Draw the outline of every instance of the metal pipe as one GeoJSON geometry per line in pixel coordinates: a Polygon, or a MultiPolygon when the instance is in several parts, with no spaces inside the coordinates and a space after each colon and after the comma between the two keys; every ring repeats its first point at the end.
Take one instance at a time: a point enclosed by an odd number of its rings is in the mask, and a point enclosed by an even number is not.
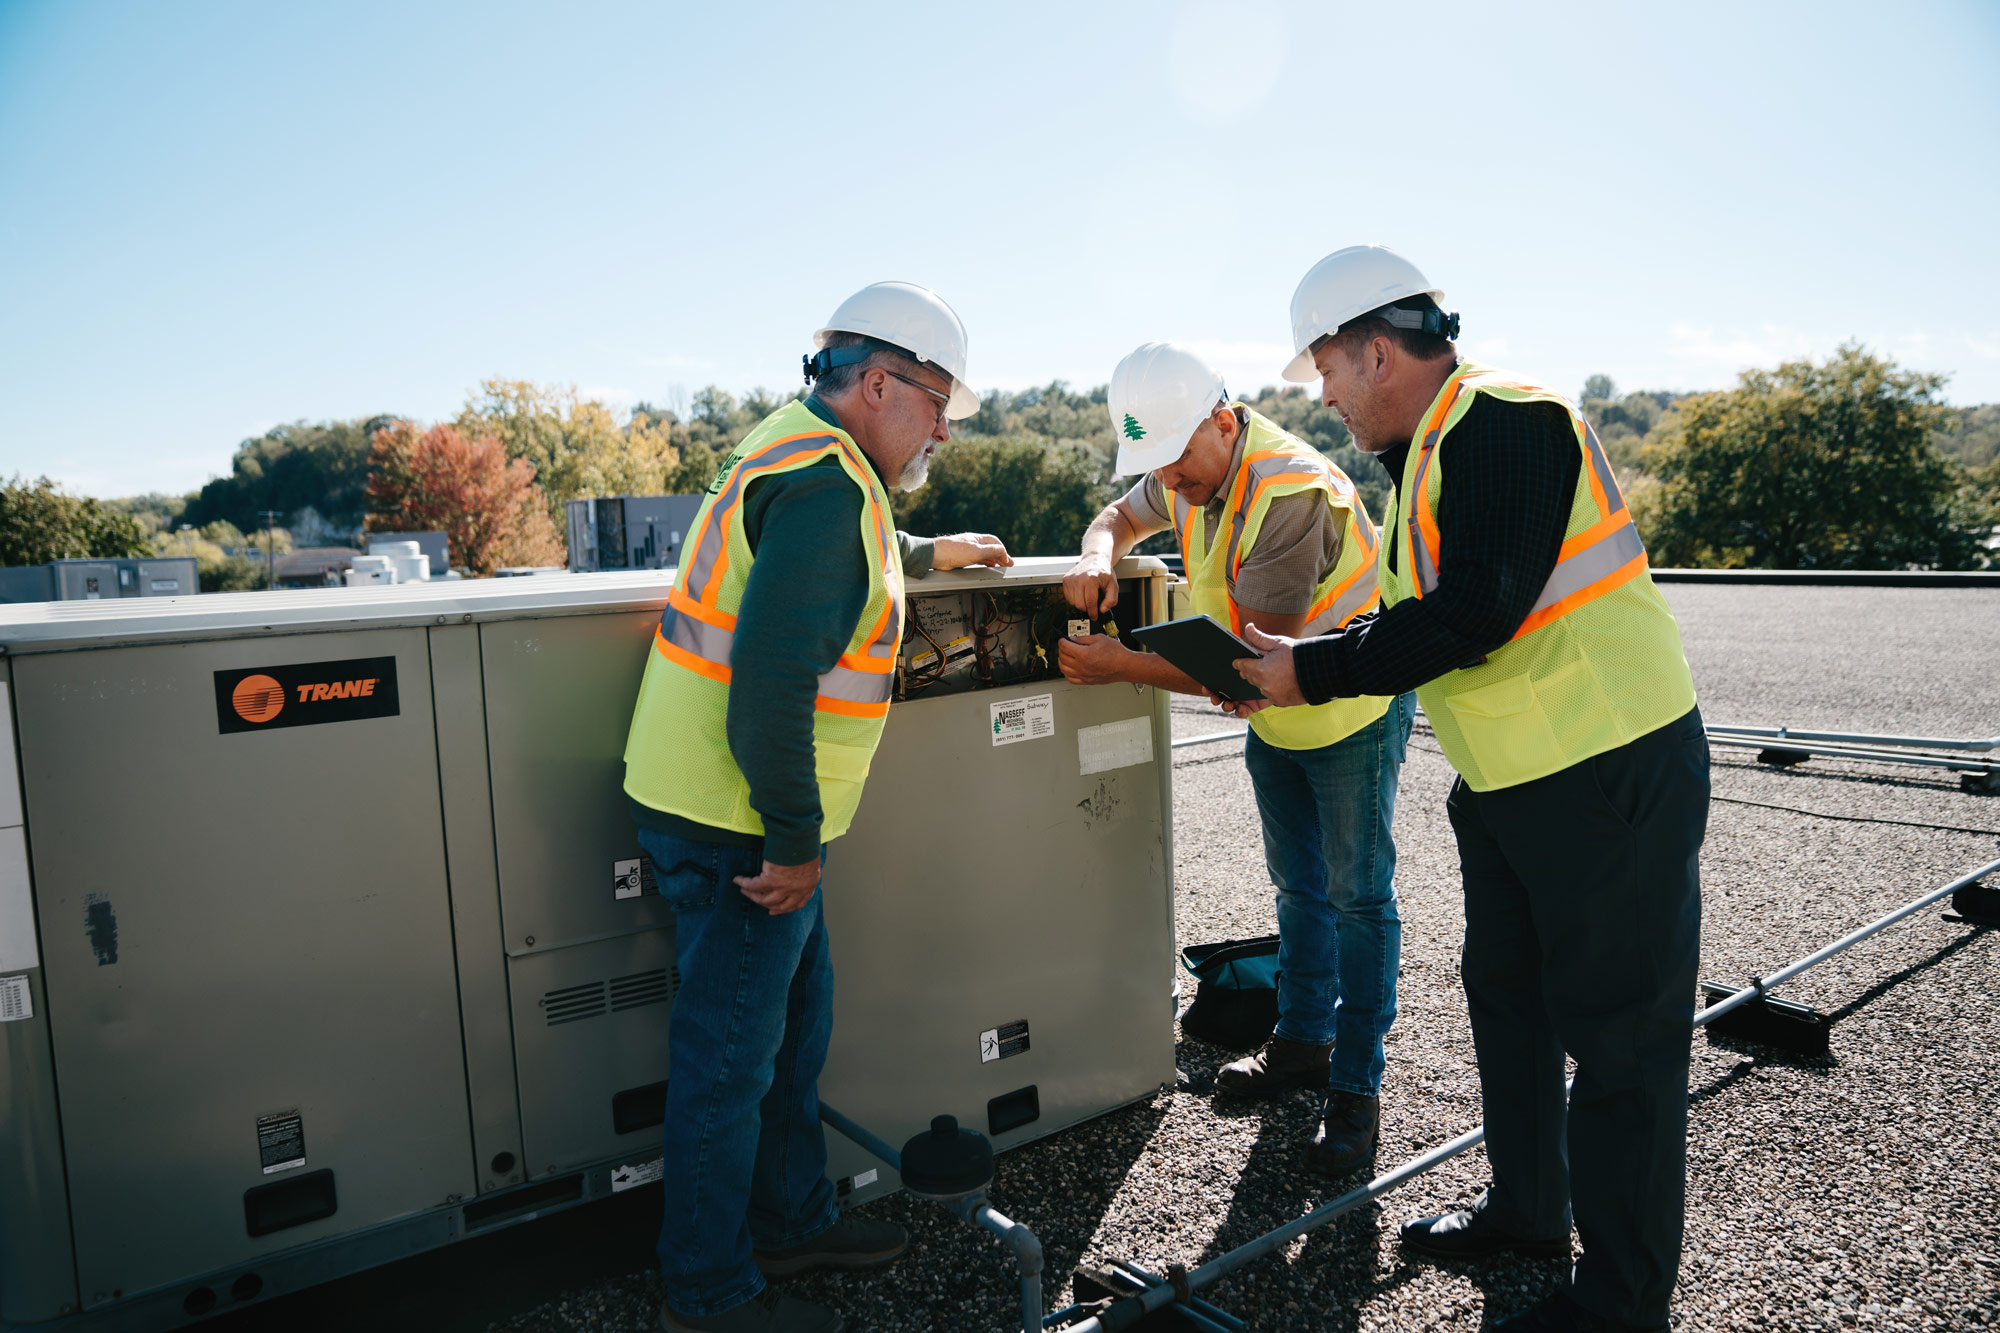
{"type": "Polygon", "coordinates": [[[1779,740],[1813,741],[1973,752],[1989,752],[2000,748],[2000,736],[1988,739],[1968,738],[1964,739],[1908,737],[1879,734],[1799,730],[1781,726],[1775,728],[1761,727],[1709,725],[1707,729],[1711,736],[1724,735],[1763,737],[1779,740]]]}
{"type": "MultiPolygon", "coordinates": [[[[1214,1259],[1188,1275],[1189,1288],[1200,1288],[1286,1245],[1299,1236],[1325,1224],[1481,1143],[1485,1136],[1483,1124],[1303,1216],[1214,1259]]],[[[1732,994],[1694,1015],[1692,1027],[1697,1029],[1874,934],[2000,869],[1999,858],[1854,931],[1837,941],[1732,994]]],[[[1176,1297],[1170,1286],[1157,1284],[1070,1328],[1066,1333],[1109,1333],[1129,1327],[1143,1316],[1173,1303],[1176,1297]]]]}
{"type": "Polygon", "coordinates": [[[1045,1256],[1038,1239],[1030,1229],[1007,1218],[982,1200],[966,1219],[992,1232],[1011,1250],[1020,1268],[1022,1326],[1024,1333],[1041,1333],[1043,1322],[1041,1279],[1045,1256]]]}
{"type": "Polygon", "coordinates": [[[819,1105],[819,1116],[822,1121],[899,1172],[901,1171],[900,1152],[854,1121],[822,1101],[819,1105]]]}
{"type": "Polygon", "coordinates": [[[1938,768],[1969,772],[2000,773],[2000,763],[1984,759],[1921,755],[1818,743],[1795,744],[1788,740],[1781,745],[1769,740],[1741,738],[1711,733],[1708,738],[1711,745],[1762,750],[1775,748],[1796,750],[1802,753],[1824,757],[1852,759],[1875,763],[1938,768]]]}
{"type": "Polygon", "coordinates": [[[1248,735],[1249,728],[1233,729],[1172,740],[1171,749],[1179,749],[1184,747],[1231,739],[1240,739],[1248,735]]]}
{"type": "Polygon", "coordinates": [[[1715,1003],[1695,1016],[1694,1026],[1699,1027],[1741,1005],[1929,905],[1942,899],[2000,869],[2000,860],[1996,860],[1864,926],[1835,942],[1767,976],[1754,979],[1751,985],[1715,1003]]]}
{"type": "MultiPolygon", "coordinates": [[[[937,1200],[964,1221],[992,1232],[1011,1250],[1020,1267],[1021,1303],[1023,1333],[1042,1333],[1042,1276],[1045,1258],[1039,1241],[1031,1229],[1004,1216],[986,1202],[983,1188],[976,1193],[947,1200],[937,1200]]],[[[901,1173],[900,1152],[856,1122],[822,1101],[819,1106],[819,1119],[901,1173]]]]}

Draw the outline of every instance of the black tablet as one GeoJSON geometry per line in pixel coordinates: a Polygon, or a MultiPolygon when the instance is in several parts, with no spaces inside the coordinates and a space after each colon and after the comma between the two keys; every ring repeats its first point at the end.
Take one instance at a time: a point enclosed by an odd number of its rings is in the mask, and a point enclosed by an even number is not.
{"type": "Polygon", "coordinates": [[[1263,699],[1262,692],[1243,678],[1231,664],[1244,657],[1259,658],[1261,654],[1211,617],[1203,615],[1130,630],[1126,637],[1161,656],[1220,697],[1235,702],[1263,699]]]}

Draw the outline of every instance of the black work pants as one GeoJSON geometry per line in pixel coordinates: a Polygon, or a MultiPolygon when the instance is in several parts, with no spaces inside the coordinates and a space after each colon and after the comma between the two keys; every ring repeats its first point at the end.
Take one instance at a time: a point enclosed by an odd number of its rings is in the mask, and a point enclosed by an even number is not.
{"type": "Polygon", "coordinates": [[[1483,1095],[1495,1222],[1534,1240],[1567,1234],[1572,1212],[1582,1246],[1569,1294],[1583,1307],[1607,1318],[1642,1325],[1664,1324],[1679,1262],[1683,1228],[1687,1086],[1699,947],[1700,903],[1697,858],[1706,830],[1710,758],[1699,711],[1624,745],[1538,780],[1481,794],[1458,780],[1447,801],[1462,863],[1466,924],[1462,969],[1483,1095]],[[1565,1106],[1565,1051],[1577,1061],[1574,1089],[1565,1106]]]}

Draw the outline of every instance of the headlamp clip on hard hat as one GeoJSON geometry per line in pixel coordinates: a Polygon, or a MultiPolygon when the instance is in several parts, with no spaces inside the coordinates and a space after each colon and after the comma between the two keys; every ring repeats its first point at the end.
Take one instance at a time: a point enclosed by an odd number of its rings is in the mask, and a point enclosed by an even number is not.
{"type": "Polygon", "coordinates": [[[865,343],[838,348],[823,348],[809,356],[802,356],[802,365],[805,383],[809,386],[819,377],[838,367],[856,363],[863,360],[877,350],[877,346],[865,343]]]}
{"type": "Polygon", "coordinates": [[[1415,330],[1430,334],[1439,334],[1449,340],[1456,340],[1460,330],[1460,317],[1458,312],[1444,312],[1434,308],[1407,310],[1390,304],[1373,312],[1397,328],[1415,330]]]}

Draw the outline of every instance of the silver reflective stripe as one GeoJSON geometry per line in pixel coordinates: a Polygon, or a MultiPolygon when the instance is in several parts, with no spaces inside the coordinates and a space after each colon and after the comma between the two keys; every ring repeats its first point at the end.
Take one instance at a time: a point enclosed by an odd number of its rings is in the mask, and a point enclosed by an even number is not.
{"type": "Polygon", "coordinates": [[[1635,559],[1644,556],[1644,549],[1636,527],[1628,520],[1591,545],[1558,562],[1529,615],[1539,612],[1617,572],[1635,559]]]}
{"type": "Polygon", "coordinates": [[[1612,468],[1593,429],[1585,418],[1584,425],[1587,459],[1604,493],[1608,507],[1608,512],[1614,513],[1625,506],[1612,468]]]}
{"type": "Polygon", "coordinates": [[[865,704],[880,704],[889,702],[892,696],[894,672],[880,673],[861,672],[847,667],[837,666],[819,678],[818,694],[824,697],[865,704]]]}
{"type": "MultiPolygon", "coordinates": [[[[703,622],[670,606],[663,612],[662,635],[672,645],[725,670],[729,668],[734,632],[703,622]]],[[[893,672],[871,673],[838,665],[818,678],[818,695],[859,703],[872,704],[889,702],[893,688],[893,672]]]]}
{"type": "Polygon", "coordinates": [[[730,666],[730,655],[733,645],[733,631],[712,625],[681,612],[670,603],[662,613],[661,633],[667,642],[699,658],[726,669],[730,666]]]}
{"type": "Polygon", "coordinates": [[[1298,456],[1283,454],[1244,465],[1249,476],[1243,487],[1243,500],[1233,517],[1225,567],[1232,570],[1237,562],[1237,552],[1257,490],[1256,484],[1287,473],[1298,472],[1315,475],[1327,481],[1337,495],[1343,493],[1336,477],[1324,461],[1298,456]]]}
{"type": "Polygon", "coordinates": [[[1413,512],[1408,522],[1408,526],[1413,556],[1413,565],[1421,588],[1426,594],[1435,590],[1438,582],[1438,568],[1435,556],[1427,547],[1419,522],[1413,512]]]}
{"type": "MultiPolygon", "coordinates": [[[[732,471],[727,483],[708,503],[707,520],[693,544],[693,555],[685,564],[682,588],[691,598],[701,598],[725,546],[724,515],[730,512],[741,491],[744,466],[753,460],[747,455],[732,471]]],[[[803,454],[822,451],[829,445],[838,445],[837,437],[830,435],[812,435],[793,440],[781,446],[769,447],[754,456],[754,465],[759,475],[770,468],[803,454]]]]}

